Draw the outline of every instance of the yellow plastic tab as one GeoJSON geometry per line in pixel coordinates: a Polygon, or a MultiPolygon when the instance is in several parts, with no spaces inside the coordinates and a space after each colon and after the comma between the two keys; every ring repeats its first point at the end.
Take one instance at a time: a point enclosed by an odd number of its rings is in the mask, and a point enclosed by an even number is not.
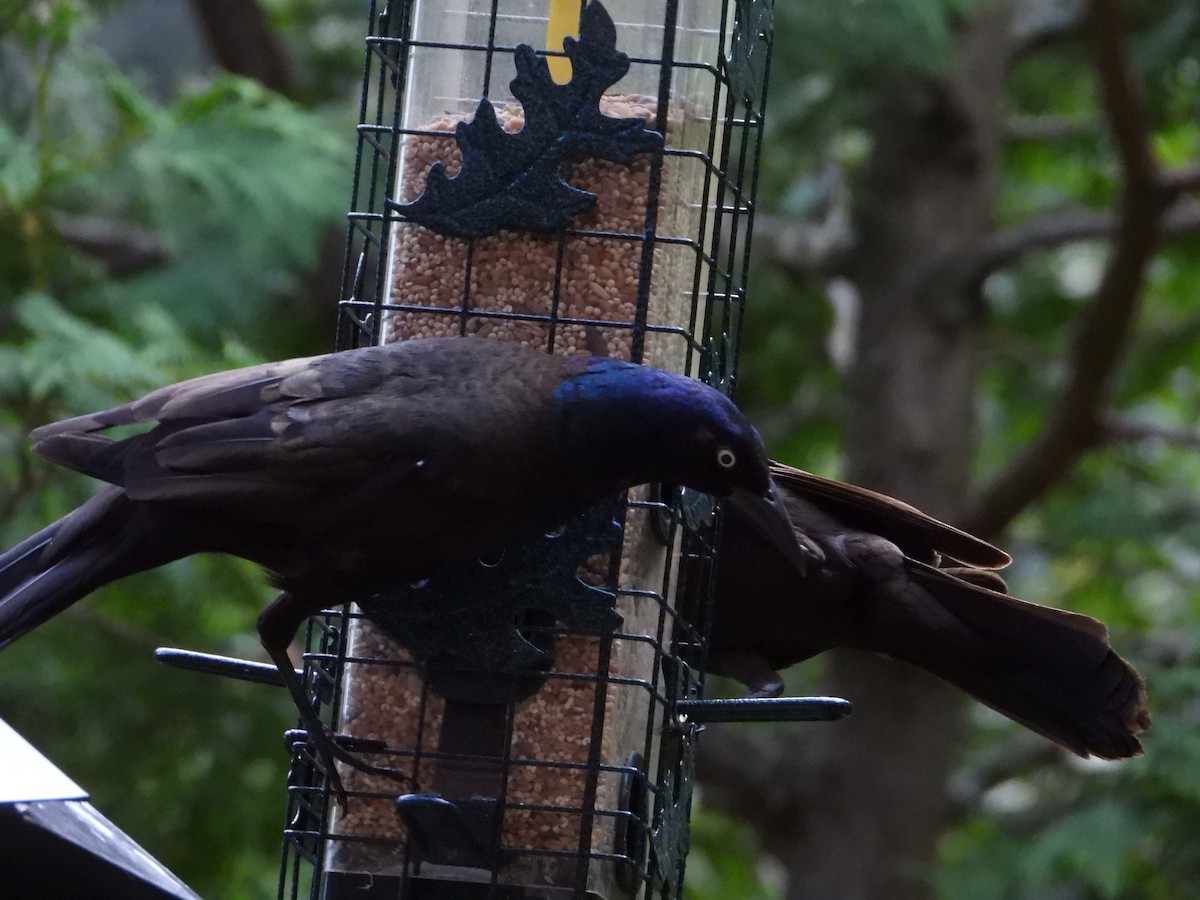
{"type": "MultiPolygon", "coordinates": [[[[563,47],[563,41],[566,36],[577,37],[581,0],[550,0],[546,45],[548,50],[561,51],[563,47]]],[[[566,57],[549,57],[547,60],[551,77],[558,83],[566,83],[571,79],[571,62],[566,57]]]]}

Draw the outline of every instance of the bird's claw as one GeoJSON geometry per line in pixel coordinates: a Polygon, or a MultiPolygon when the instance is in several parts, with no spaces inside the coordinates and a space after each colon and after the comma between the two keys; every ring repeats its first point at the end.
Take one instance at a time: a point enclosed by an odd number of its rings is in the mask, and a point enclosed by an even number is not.
{"type": "Polygon", "coordinates": [[[381,752],[387,748],[386,742],[374,739],[359,738],[351,735],[336,734],[323,727],[319,733],[308,732],[307,742],[320,761],[330,788],[336,796],[339,807],[344,815],[348,810],[348,795],[335,763],[340,762],[363,773],[384,777],[411,785],[413,779],[398,770],[388,767],[374,765],[361,759],[353,750],[358,753],[381,752]]]}
{"type": "Polygon", "coordinates": [[[348,752],[365,753],[374,753],[387,751],[387,743],[381,740],[366,738],[340,733],[330,733],[330,738],[337,747],[348,752]]]}
{"type": "Polygon", "coordinates": [[[785,687],[783,680],[777,673],[774,678],[770,680],[751,685],[752,689],[747,694],[745,699],[772,699],[777,698],[783,695],[785,687]]]}

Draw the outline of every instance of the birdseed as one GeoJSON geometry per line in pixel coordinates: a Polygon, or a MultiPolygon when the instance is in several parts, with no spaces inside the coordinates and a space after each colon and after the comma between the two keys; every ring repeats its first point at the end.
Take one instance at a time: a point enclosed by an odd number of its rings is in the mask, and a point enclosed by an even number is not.
{"type": "MultiPolygon", "coordinates": [[[[573,228],[599,234],[555,236],[508,232],[470,240],[440,235],[413,223],[398,223],[393,229],[391,302],[404,307],[387,321],[385,341],[465,334],[508,340],[539,348],[552,345],[557,352],[629,359],[638,301],[651,176],[651,157],[643,153],[628,166],[591,158],[571,165],[570,183],[598,195],[592,208],[576,218],[573,228]]],[[[688,328],[695,254],[679,245],[656,243],[647,305],[649,326],[688,328]]],[[[429,166],[441,160],[449,176],[457,173],[462,159],[452,134],[461,117],[446,115],[419,129],[427,133],[408,137],[403,150],[400,201],[411,202],[421,194],[429,166]]],[[[696,240],[699,224],[696,178],[675,179],[672,157],[663,158],[656,233],[696,240]],[[691,195],[679,196],[685,186],[691,195]]],[[[651,332],[646,335],[645,363],[679,372],[688,349],[681,335],[651,332]]],[[[606,116],[640,118],[654,128],[657,112],[653,99],[634,96],[603,97],[601,107],[606,116]]],[[[518,131],[525,121],[520,105],[504,105],[497,110],[497,119],[507,132],[518,131]]]]}

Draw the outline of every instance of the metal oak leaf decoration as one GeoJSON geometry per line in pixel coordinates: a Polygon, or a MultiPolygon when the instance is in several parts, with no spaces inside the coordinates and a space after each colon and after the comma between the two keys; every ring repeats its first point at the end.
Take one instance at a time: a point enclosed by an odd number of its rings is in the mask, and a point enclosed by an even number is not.
{"type": "Polygon", "coordinates": [[[439,658],[483,673],[514,673],[545,668],[547,654],[521,634],[521,621],[535,610],[562,624],[570,631],[602,635],[613,631],[623,619],[613,606],[613,593],[584,583],[577,572],[590,556],[615,549],[620,537],[620,526],[614,521],[620,497],[599,504],[573,520],[560,531],[506,549],[497,562],[475,562],[443,571],[409,587],[388,591],[357,601],[369,620],[405,648],[422,664],[439,658]]]}
{"type": "Polygon", "coordinates": [[[573,186],[564,179],[563,165],[566,160],[589,157],[628,165],[636,154],[654,152],[663,146],[662,134],[646,128],[642,117],[609,117],[599,109],[603,93],[625,75],[630,65],[627,55],[616,50],[616,27],[602,4],[594,0],[581,12],[579,40],[567,36],[563,48],[572,65],[572,78],[566,85],[553,82],[546,59],[525,43],[516,48],[514,57],[517,74],[509,86],[524,109],[525,123],[519,132],[504,131],[488,98],[480,100],[473,120],[458,123],[454,136],[463,157],[459,172],[451,178],[439,162],[430,167],[424,192],[410,204],[388,203],[406,219],[453,237],[483,237],[504,229],[548,232],[563,229],[595,203],[596,195],[573,186]]]}

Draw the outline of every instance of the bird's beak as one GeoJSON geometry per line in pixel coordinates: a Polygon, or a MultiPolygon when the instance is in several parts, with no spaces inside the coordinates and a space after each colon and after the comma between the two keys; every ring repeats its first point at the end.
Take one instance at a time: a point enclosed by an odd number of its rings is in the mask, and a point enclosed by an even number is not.
{"type": "Polygon", "coordinates": [[[815,544],[798,535],[791,522],[773,480],[766,495],[759,495],[742,488],[736,488],[726,502],[734,505],[750,526],[765,543],[782,554],[803,575],[807,575],[810,568],[823,562],[824,554],[815,544]]]}

